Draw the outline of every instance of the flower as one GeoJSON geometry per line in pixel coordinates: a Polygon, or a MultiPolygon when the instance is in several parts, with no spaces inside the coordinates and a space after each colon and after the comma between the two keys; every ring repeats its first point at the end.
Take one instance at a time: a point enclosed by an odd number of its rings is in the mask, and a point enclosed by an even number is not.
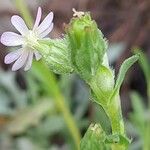
{"type": "Polygon", "coordinates": [[[1,37],[1,43],[7,46],[21,46],[21,48],[6,55],[4,60],[5,64],[9,64],[13,62],[14,62],[13,66],[12,67],[12,71],[15,71],[23,67],[25,71],[29,70],[32,64],[32,60],[34,56],[37,61],[41,58],[41,57],[40,53],[34,48],[32,47],[37,44],[38,44],[38,40],[42,39],[46,36],[52,31],[53,27],[53,12],[50,12],[40,24],[42,12],[41,8],[39,6],[38,10],[35,23],[32,30],[28,29],[23,19],[19,16],[15,15],[11,17],[11,22],[16,29],[21,33],[19,34],[12,32],[4,32],[1,37]]]}

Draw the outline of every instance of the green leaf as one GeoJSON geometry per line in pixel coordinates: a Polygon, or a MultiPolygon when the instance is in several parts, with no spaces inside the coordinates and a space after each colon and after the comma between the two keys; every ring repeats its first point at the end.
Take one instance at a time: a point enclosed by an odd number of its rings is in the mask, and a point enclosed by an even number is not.
{"type": "Polygon", "coordinates": [[[81,139],[80,150],[108,150],[108,146],[109,145],[105,144],[106,135],[102,128],[101,128],[100,124],[91,124],[89,128],[85,134],[82,140],[81,139]]]}
{"type": "Polygon", "coordinates": [[[64,39],[57,39],[53,40],[51,39],[41,40],[39,41],[39,45],[35,46],[36,49],[38,49],[43,57],[44,62],[45,61],[52,71],[58,74],[64,74],[73,72],[73,69],[71,64],[71,60],[70,51],[68,47],[68,41],[67,37],[62,38],[64,39]]]}
{"type": "Polygon", "coordinates": [[[122,135],[118,134],[113,134],[115,135],[111,135],[107,136],[106,140],[105,141],[106,143],[111,144],[115,144],[124,145],[125,147],[129,147],[128,146],[131,142],[131,140],[130,140],[126,137],[122,135]]]}
{"type": "Polygon", "coordinates": [[[79,74],[81,78],[82,78],[87,82],[89,82],[92,77],[93,76],[94,76],[100,64],[102,64],[103,58],[104,55],[107,49],[108,44],[101,31],[99,30],[95,21],[91,19],[91,18],[90,14],[86,13],[85,15],[80,18],[73,18],[69,24],[68,27],[66,31],[69,43],[69,48],[71,51],[71,57],[72,65],[74,66],[75,72],[79,74]]]}
{"type": "Polygon", "coordinates": [[[114,85],[114,76],[112,70],[102,65],[100,65],[98,70],[97,70],[96,74],[92,79],[90,83],[90,84],[92,91],[93,95],[91,96],[95,97],[94,99],[95,101],[103,106],[105,105],[105,106],[107,105],[109,101],[108,100],[111,95],[113,91],[114,85]]]}
{"type": "Polygon", "coordinates": [[[139,58],[139,54],[137,54],[125,60],[121,66],[120,70],[119,71],[119,72],[115,86],[114,93],[119,92],[121,85],[122,84],[125,77],[125,75],[128,70],[139,58]]]}

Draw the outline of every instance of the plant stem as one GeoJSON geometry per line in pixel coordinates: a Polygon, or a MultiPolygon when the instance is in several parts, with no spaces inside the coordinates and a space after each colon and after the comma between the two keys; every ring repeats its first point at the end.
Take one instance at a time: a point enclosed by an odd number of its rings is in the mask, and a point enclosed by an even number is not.
{"type": "MultiPolygon", "coordinates": [[[[118,134],[123,135],[121,136],[125,136],[125,132],[124,123],[122,115],[120,100],[120,97],[118,93],[117,96],[113,97],[112,101],[111,99],[112,103],[108,106],[110,107],[104,108],[110,120],[112,129],[112,133],[113,135],[118,134]]],[[[112,146],[112,150],[124,150],[126,149],[124,145],[117,144],[113,144],[112,146]]]]}
{"type": "MultiPolygon", "coordinates": [[[[54,76],[44,64],[44,63],[41,62],[33,65],[33,69],[38,70],[38,73],[41,73],[42,80],[46,86],[48,91],[54,98],[56,103],[56,107],[59,109],[63,116],[68,127],[75,144],[77,150],[79,149],[80,140],[81,138],[80,133],[71,113],[64,100],[63,96],[61,94],[57,85],[57,83],[54,76]],[[44,78],[43,76],[44,74],[44,78]]],[[[32,17],[31,16],[29,12],[26,4],[24,0],[15,0],[16,6],[17,8],[21,13],[23,17],[29,26],[30,26],[30,28],[33,23],[32,17]]]]}
{"type": "Polygon", "coordinates": [[[112,128],[112,132],[113,134],[118,133],[122,135],[123,135],[125,134],[124,123],[122,115],[120,100],[119,94],[118,96],[115,96],[112,100],[112,101],[111,105],[107,108],[106,107],[106,111],[110,119],[112,128]]]}

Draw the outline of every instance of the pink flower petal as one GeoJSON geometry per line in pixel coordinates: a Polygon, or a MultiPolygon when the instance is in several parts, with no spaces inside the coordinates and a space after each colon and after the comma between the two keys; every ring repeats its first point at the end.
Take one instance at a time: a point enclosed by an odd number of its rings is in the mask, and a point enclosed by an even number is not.
{"type": "Polygon", "coordinates": [[[26,35],[24,34],[28,33],[29,30],[26,25],[24,21],[20,16],[15,15],[11,17],[11,21],[14,27],[23,35],[26,35]]]}
{"type": "Polygon", "coordinates": [[[19,58],[22,52],[22,49],[21,49],[8,53],[5,57],[4,62],[5,64],[9,64],[13,62],[19,58]]]}
{"type": "Polygon", "coordinates": [[[33,30],[38,27],[41,19],[42,13],[41,7],[39,7],[38,10],[35,23],[33,29],[33,30]]]}
{"type": "Polygon", "coordinates": [[[40,34],[40,38],[44,38],[46,36],[52,31],[54,24],[52,23],[49,28],[40,34]]]}
{"type": "Polygon", "coordinates": [[[33,52],[32,49],[29,53],[28,57],[24,70],[25,71],[29,70],[31,68],[33,57],[33,52]]]}
{"type": "Polygon", "coordinates": [[[53,12],[50,12],[45,18],[42,23],[41,23],[37,29],[38,34],[40,34],[50,27],[51,23],[52,23],[53,17],[53,15],[54,17],[53,12]]]}
{"type": "Polygon", "coordinates": [[[23,37],[20,35],[13,32],[4,32],[1,37],[1,43],[7,46],[18,46],[23,44],[23,37]]]}
{"type": "Polygon", "coordinates": [[[12,71],[16,71],[25,65],[26,61],[28,57],[29,51],[25,50],[24,50],[21,55],[16,61],[13,65],[12,67],[12,71]]]}
{"type": "Polygon", "coordinates": [[[37,61],[41,59],[42,57],[39,53],[38,51],[34,51],[34,54],[37,61]]]}

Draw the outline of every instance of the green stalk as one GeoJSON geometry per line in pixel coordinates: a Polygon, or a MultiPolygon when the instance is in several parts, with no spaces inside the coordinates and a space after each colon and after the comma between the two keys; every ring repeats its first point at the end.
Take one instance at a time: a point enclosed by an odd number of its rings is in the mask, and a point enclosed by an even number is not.
{"type": "MultiPolygon", "coordinates": [[[[111,124],[112,132],[112,136],[115,135],[113,136],[117,135],[119,139],[120,137],[118,136],[121,136],[125,138],[126,138],[125,131],[124,122],[123,120],[121,107],[120,100],[119,92],[115,92],[117,93],[115,95],[111,97],[110,101],[111,102],[106,104],[105,102],[108,102],[109,99],[103,95],[103,97],[101,97],[98,95],[98,91],[100,95],[100,93],[102,93],[95,85],[93,81],[91,85],[91,86],[93,90],[94,93],[100,97],[96,97],[98,98],[97,103],[102,106],[106,113],[109,118],[111,124]]],[[[126,147],[125,143],[113,143],[115,144],[111,144],[111,146],[112,150],[125,150],[126,148],[126,147]]]]}
{"type": "MultiPolygon", "coordinates": [[[[64,118],[70,132],[76,146],[76,149],[79,149],[79,147],[81,136],[79,130],[77,126],[69,109],[65,103],[64,99],[60,92],[59,87],[58,88],[57,83],[54,76],[45,65],[45,64],[40,62],[39,64],[38,62],[33,64],[33,68],[36,73],[36,70],[39,76],[41,72],[42,82],[46,85],[48,93],[52,95],[53,96],[55,100],[56,106],[58,109],[62,114],[64,118]]],[[[27,24],[31,27],[31,26],[33,23],[32,17],[31,16],[29,12],[26,4],[24,0],[15,0],[15,3],[18,10],[19,10],[27,24]]]]}
{"type": "Polygon", "coordinates": [[[114,77],[108,71],[104,70],[101,69],[101,70],[89,84],[95,95],[95,100],[98,104],[102,106],[106,113],[109,118],[111,124],[112,132],[112,136],[117,136],[119,139],[118,143],[114,141],[111,145],[112,146],[112,150],[125,150],[126,146],[124,142],[123,144],[120,138],[122,138],[121,137],[125,139],[126,138],[125,133],[124,123],[122,115],[122,111],[120,102],[120,98],[118,90],[114,91],[113,88],[114,85],[113,84],[114,77]],[[107,78],[107,82],[106,80],[107,78]],[[106,89],[107,87],[107,91],[106,89]],[[101,81],[103,82],[100,82],[101,81]]]}
{"type": "MultiPolygon", "coordinates": [[[[112,101],[113,101],[108,108],[105,108],[105,110],[110,120],[112,129],[112,133],[113,135],[118,134],[125,136],[125,132],[124,123],[122,115],[121,105],[120,102],[120,98],[119,94],[113,98],[112,101]]],[[[112,150],[124,150],[126,149],[125,145],[116,144],[112,144],[112,150]]]]}
{"type": "Polygon", "coordinates": [[[120,100],[119,94],[118,96],[115,96],[112,100],[112,104],[109,104],[111,105],[107,108],[105,110],[107,114],[110,119],[112,128],[112,134],[114,134],[118,133],[122,135],[125,135],[124,123],[122,115],[120,100]]]}

